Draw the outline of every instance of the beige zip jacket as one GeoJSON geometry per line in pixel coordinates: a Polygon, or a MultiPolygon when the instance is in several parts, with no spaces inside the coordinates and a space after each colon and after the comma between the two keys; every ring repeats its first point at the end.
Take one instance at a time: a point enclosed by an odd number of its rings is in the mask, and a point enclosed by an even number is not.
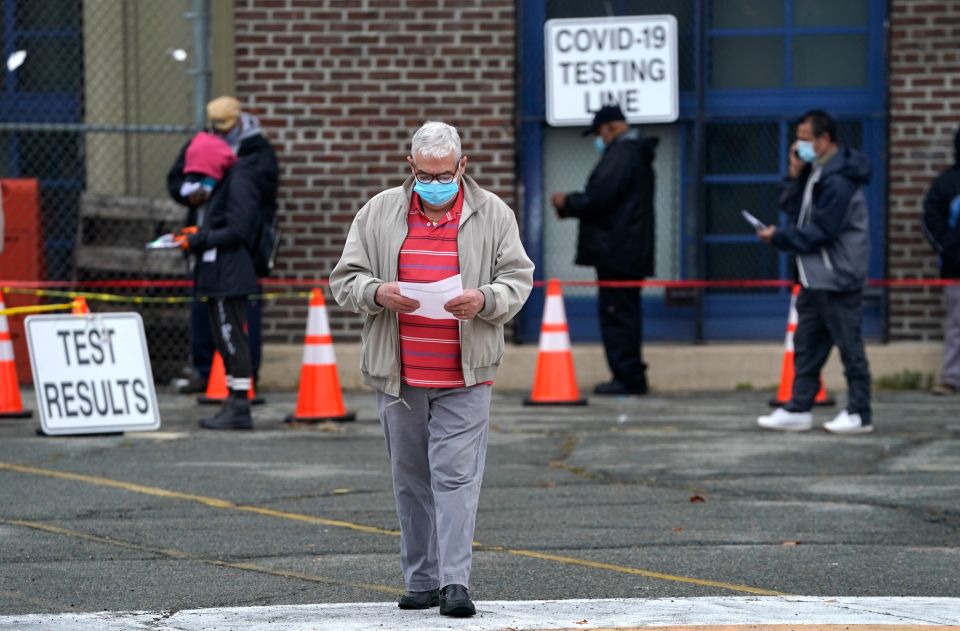
{"type": "MultiPolygon", "coordinates": [[[[463,176],[464,200],[458,231],[458,250],[460,271],[464,288],[478,288],[484,295],[485,305],[476,318],[460,323],[462,367],[466,386],[493,380],[504,351],[503,325],[518,313],[531,292],[534,266],[524,250],[513,211],[497,196],[484,190],[471,178],[463,176]]],[[[396,281],[399,253],[408,231],[407,222],[414,180],[411,176],[402,186],[381,192],[360,209],[351,226],[341,258],[330,275],[330,287],[337,304],[365,316],[362,332],[361,369],[364,383],[389,395],[400,396],[399,328],[397,314],[378,305],[373,298],[382,283],[396,281]]]]}

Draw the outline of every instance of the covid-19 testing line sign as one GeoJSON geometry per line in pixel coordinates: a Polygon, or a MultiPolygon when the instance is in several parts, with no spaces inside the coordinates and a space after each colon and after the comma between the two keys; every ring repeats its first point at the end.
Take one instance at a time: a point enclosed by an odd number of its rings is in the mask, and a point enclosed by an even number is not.
{"type": "Polygon", "coordinates": [[[679,115],[678,87],[679,83],[679,70],[677,58],[677,22],[673,15],[657,15],[608,18],[549,19],[545,24],[546,119],[549,124],[555,126],[590,125],[594,112],[605,105],[618,103],[630,123],[662,123],[675,121],[679,115]]]}
{"type": "Polygon", "coordinates": [[[84,315],[36,315],[25,318],[25,328],[42,431],[50,435],[84,434],[155,430],[161,425],[142,319],[138,313],[103,313],[84,315]]]}

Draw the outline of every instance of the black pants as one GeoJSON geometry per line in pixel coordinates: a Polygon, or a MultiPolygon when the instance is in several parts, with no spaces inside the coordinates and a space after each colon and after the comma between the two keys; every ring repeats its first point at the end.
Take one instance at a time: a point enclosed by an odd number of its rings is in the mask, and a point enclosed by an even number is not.
{"type": "Polygon", "coordinates": [[[247,300],[245,296],[230,296],[228,297],[209,297],[207,302],[211,328],[216,346],[224,361],[228,388],[232,391],[250,391],[252,372],[249,341],[246,329],[246,318],[247,300]]]}
{"type": "MultiPolygon", "coordinates": [[[[211,328],[209,310],[205,302],[196,301],[191,304],[191,352],[193,365],[197,375],[205,381],[208,379],[214,352],[216,347],[211,328]]],[[[246,314],[254,383],[257,381],[259,368],[261,362],[262,340],[261,332],[262,304],[261,300],[248,300],[246,314]]]]}
{"type": "MultiPolygon", "coordinates": [[[[614,379],[630,387],[643,387],[647,385],[646,376],[646,365],[642,359],[643,319],[640,287],[602,287],[598,288],[598,306],[601,334],[608,364],[614,379]]],[[[598,281],[623,281],[640,279],[603,268],[597,268],[598,281]]]]}
{"type": "Polygon", "coordinates": [[[794,338],[795,353],[794,362],[795,375],[791,399],[784,408],[790,411],[801,412],[811,410],[820,385],[820,373],[834,345],[838,348],[848,386],[848,412],[859,414],[865,424],[871,424],[871,379],[861,331],[862,315],[862,291],[840,292],[802,289],[797,300],[798,323],[794,338]]]}

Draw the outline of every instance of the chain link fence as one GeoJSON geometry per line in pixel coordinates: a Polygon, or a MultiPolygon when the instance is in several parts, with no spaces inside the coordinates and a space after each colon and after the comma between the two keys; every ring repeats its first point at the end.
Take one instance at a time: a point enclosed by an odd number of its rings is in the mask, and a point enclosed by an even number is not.
{"type": "MultiPolygon", "coordinates": [[[[3,85],[0,94],[0,173],[3,177],[36,180],[38,199],[5,193],[5,249],[0,254],[0,277],[13,281],[115,281],[135,279],[185,279],[187,271],[184,256],[176,250],[146,250],[145,243],[182,225],[185,210],[167,199],[165,175],[195,126],[197,96],[205,97],[197,81],[207,69],[198,67],[193,35],[206,15],[192,11],[195,3],[183,0],[0,0],[0,31],[3,35],[3,85]],[[38,251],[22,257],[23,246],[33,243],[38,251]]],[[[167,382],[189,364],[188,304],[178,303],[135,305],[119,301],[90,301],[94,311],[136,310],[143,314],[156,381],[167,382]]],[[[184,296],[185,289],[132,289],[100,287],[96,291],[132,299],[184,296]]],[[[5,291],[7,306],[65,301],[62,295],[42,295],[22,289],[5,291]]],[[[15,340],[22,335],[22,317],[10,318],[15,340]]],[[[18,344],[17,359],[25,362],[27,352],[18,344]]]]}

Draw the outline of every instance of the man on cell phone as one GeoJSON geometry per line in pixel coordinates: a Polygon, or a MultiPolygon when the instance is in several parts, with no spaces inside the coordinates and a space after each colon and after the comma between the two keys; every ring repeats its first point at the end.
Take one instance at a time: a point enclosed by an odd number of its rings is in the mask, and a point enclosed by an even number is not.
{"type": "Polygon", "coordinates": [[[812,409],[820,382],[820,373],[833,345],[839,349],[848,385],[848,406],[832,420],[824,424],[825,431],[840,434],[872,432],[870,397],[871,379],[861,331],[863,289],[867,280],[869,257],[869,216],[864,189],[870,177],[870,166],[863,153],[838,143],[837,123],[825,112],[811,109],[800,119],[789,155],[789,172],[780,195],[780,209],[788,215],[789,223],[779,228],[771,225],[757,231],[759,238],[784,251],[794,254],[798,275],[802,288],[797,300],[798,324],[794,337],[795,353],[794,361],[795,377],[790,401],[770,414],[756,419],[763,429],[786,431],[806,431],[813,427],[812,409]]]}

